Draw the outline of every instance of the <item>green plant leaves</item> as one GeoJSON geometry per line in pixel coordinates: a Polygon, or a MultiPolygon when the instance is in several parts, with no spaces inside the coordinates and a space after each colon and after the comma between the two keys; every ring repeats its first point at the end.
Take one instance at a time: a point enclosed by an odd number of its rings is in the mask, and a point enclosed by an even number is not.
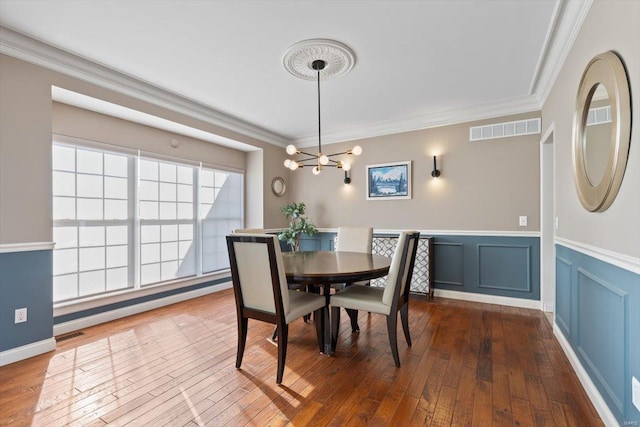
{"type": "Polygon", "coordinates": [[[303,202],[297,203],[296,202],[281,207],[281,211],[290,222],[288,228],[278,234],[278,238],[282,241],[286,241],[290,246],[293,252],[299,250],[299,247],[301,234],[306,234],[311,236],[317,233],[317,229],[315,225],[307,220],[304,216],[306,207],[303,202]]]}

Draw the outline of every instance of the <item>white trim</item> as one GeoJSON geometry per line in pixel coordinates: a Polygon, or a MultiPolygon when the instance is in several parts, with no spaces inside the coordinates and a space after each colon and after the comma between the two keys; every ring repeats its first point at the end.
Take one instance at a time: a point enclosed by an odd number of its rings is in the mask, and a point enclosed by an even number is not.
{"type": "Polygon", "coordinates": [[[541,72],[536,73],[535,94],[542,108],[550,93],[570,52],[593,2],[593,0],[576,1],[570,1],[562,0],[561,10],[553,39],[546,55],[541,72]]]}
{"type": "Polygon", "coordinates": [[[553,121],[546,130],[540,140],[540,145],[543,145],[548,140],[551,135],[555,133],[555,121],[553,121]]]}
{"type": "Polygon", "coordinates": [[[206,295],[231,288],[231,282],[221,283],[221,284],[165,297],[101,313],[84,317],[55,325],[54,324],[53,331],[54,335],[58,335],[67,333],[114,320],[151,310],[206,295]]]}
{"type": "Polygon", "coordinates": [[[468,301],[517,307],[530,309],[541,310],[541,302],[538,300],[533,300],[500,296],[448,290],[435,288],[434,291],[434,295],[438,297],[454,299],[468,301]]]}
{"type": "MultiPolygon", "coordinates": [[[[154,285],[145,286],[139,289],[127,289],[122,291],[99,295],[62,303],[54,304],[53,316],[56,317],[117,303],[186,287],[204,283],[220,279],[230,279],[230,273],[228,269],[222,271],[197,277],[186,278],[178,279],[154,285]]],[[[212,286],[215,287],[220,286],[224,283],[212,286]]]]}
{"type": "Polygon", "coordinates": [[[53,250],[56,242],[27,242],[25,243],[16,243],[0,244],[0,253],[26,252],[29,251],[53,250]]]}
{"type": "Polygon", "coordinates": [[[555,38],[563,11],[566,4],[566,0],[557,0],[554,6],[551,23],[547,31],[542,49],[539,56],[531,83],[530,85],[529,94],[535,94],[537,88],[540,81],[540,76],[549,58],[550,49],[555,38]]]}
{"type": "Polygon", "coordinates": [[[597,259],[640,275],[640,258],[631,256],[600,248],[587,244],[560,237],[555,237],[554,242],[555,244],[559,244],[597,259]]]}
{"type": "MultiPolygon", "coordinates": [[[[52,86],[52,100],[61,103],[110,116],[162,130],[196,139],[202,140],[216,144],[246,152],[259,150],[260,148],[242,142],[169,120],[126,107],[55,86],[52,86]]],[[[172,142],[177,148],[179,141],[175,138],[172,142]]]]}
{"type": "MultiPolygon", "coordinates": [[[[430,236],[450,236],[478,236],[501,237],[540,237],[540,231],[502,231],[480,230],[418,230],[421,235],[430,236]]],[[[399,234],[403,231],[407,231],[404,229],[374,229],[373,234],[399,234]]],[[[318,228],[318,232],[337,233],[337,228],[318,228]]],[[[276,232],[281,231],[278,229],[268,230],[271,231],[276,232]]]]}
{"type": "MultiPolygon", "coordinates": [[[[323,145],[395,134],[431,128],[475,121],[502,117],[541,111],[542,105],[535,96],[528,95],[520,97],[485,104],[449,110],[422,116],[384,121],[335,132],[323,132],[322,137],[323,145]]],[[[293,142],[296,146],[305,147],[317,145],[317,134],[309,134],[293,138],[293,142]]]]}
{"type": "Polygon", "coordinates": [[[555,303],[555,292],[556,288],[555,277],[555,246],[553,242],[555,235],[555,184],[554,180],[555,172],[555,143],[554,139],[555,131],[555,121],[553,121],[544,133],[539,144],[539,150],[540,166],[539,170],[540,182],[540,297],[542,304],[542,310],[546,312],[553,312],[555,303]],[[552,217],[549,231],[545,226],[545,217],[550,213],[552,217]],[[551,206],[544,201],[548,200],[546,189],[549,185],[551,186],[551,206]],[[547,150],[551,149],[551,164],[548,164],[548,151],[545,157],[545,146],[547,150]],[[544,180],[551,175],[550,180],[544,180]],[[551,246],[548,251],[545,246],[551,246]]]}
{"type": "Polygon", "coordinates": [[[214,109],[195,101],[173,93],[99,64],[90,61],[24,35],[5,27],[0,26],[0,53],[8,55],[13,57],[96,85],[188,116],[216,126],[220,126],[229,130],[279,146],[285,147],[289,142],[285,137],[214,109]]]}
{"type": "Polygon", "coordinates": [[[0,352],[0,366],[3,366],[45,353],[56,350],[56,343],[55,338],[52,337],[47,339],[35,342],[22,346],[0,352]]]}
{"type": "Polygon", "coordinates": [[[553,328],[553,332],[565,354],[569,360],[588,396],[602,420],[606,426],[619,426],[618,422],[594,384],[567,340],[558,326],[554,323],[553,328]]]}

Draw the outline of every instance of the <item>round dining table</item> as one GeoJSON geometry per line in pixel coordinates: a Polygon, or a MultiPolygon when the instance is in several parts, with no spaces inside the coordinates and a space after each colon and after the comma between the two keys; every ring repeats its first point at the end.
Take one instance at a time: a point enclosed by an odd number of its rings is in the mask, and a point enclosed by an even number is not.
{"type": "MultiPolygon", "coordinates": [[[[392,258],[373,254],[352,252],[330,251],[300,251],[296,252],[282,252],[287,283],[298,285],[312,285],[319,288],[323,288],[327,307],[325,311],[324,328],[324,343],[325,353],[329,355],[333,353],[334,345],[331,341],[331,321],[329,313],[330,291],[332,284],[341,283],[349,284],[354,282],[373,279],[384,276],[388,273],[392,258]]],[[[357,312],[350,311],[349,315],[352,322],[352,329],[357,331],[357,312]]]]}

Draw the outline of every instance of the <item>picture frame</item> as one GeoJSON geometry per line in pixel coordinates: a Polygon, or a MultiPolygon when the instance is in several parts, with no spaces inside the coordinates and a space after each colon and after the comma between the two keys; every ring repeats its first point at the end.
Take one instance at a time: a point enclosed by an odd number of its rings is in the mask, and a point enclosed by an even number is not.
{"type": "Polygon", "coordinates": [[[412,199],[411,190],[412,186],[411,179],[411,161],[403,161],[390,163],[370,165],[366,166],[367,175],[366,196],[366,200],[387,200],[408,199],[412,199]]]}

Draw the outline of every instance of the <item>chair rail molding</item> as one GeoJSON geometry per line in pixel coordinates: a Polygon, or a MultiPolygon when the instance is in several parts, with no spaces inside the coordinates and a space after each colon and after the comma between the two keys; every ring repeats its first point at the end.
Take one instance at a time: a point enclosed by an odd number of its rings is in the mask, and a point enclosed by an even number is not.
{"type": "Polygon", "coordinates": [[[24,243],[14,243],[0,244],[0,253],[26,252],[29,251],[50,250],[54,249],[55,242],[26,242],[24,243]]]}
{"type": "Polygon", "coordinates": [[[622,254],[617,252],[604,249],[584,243],[575,241],[568,239],[559,237],[555,237],[554,244],[561,245],[597,259],[640,275],[640,258],[622,254]]]}

